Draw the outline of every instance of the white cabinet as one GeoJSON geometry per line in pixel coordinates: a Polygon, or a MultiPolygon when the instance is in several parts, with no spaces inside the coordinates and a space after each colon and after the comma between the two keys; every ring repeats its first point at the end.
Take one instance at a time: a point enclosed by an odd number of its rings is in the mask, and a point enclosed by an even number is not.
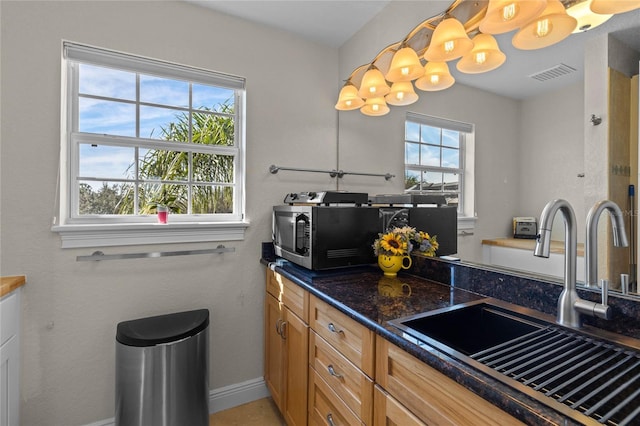
{"type": "Polygon", "coordinates": [[[0,426],[15,426],[19,425],[19,400],[20,348],[20,338],[19,334],[20,324],[20,303],[21,289],[18,288],[0,299],[0,426]]]}

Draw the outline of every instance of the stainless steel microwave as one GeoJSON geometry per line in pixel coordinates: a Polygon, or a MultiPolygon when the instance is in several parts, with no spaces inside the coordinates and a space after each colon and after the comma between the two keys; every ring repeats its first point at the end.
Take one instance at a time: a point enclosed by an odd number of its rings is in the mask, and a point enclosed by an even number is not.
{"type": "Polygon", "coordinates": [[[380,230],[378,209],[373,207],[293,205],[273,206],[272,235],[275,254],[296,264],[312,270],[319,270],[376,263],[372,246],[380,230]]]}

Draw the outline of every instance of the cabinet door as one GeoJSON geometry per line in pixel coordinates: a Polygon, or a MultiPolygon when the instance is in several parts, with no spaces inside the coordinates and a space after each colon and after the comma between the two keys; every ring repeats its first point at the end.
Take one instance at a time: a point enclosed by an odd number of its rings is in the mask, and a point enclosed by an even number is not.
{"type": "Polygon", "coordinates": [[[284,342],[280,334],[281,326],[283,321],[282,304],[272,296],[266,293],[265,300],[265,380],[274,402],[281,412],[283,412],[284,394],[284,342]]]}
{"type": "Polygon", "coordinates": [[[19,344],[17,336],[13,336],[0,347],[0,426],[11,426],[19,424],[19,344]]]}
{"type": "Polygon", "coordinates": [[[374,392],[374,426],[426,426],[426,424],[419,420],[416,416],[403,406],[396,400],[385,392],[383,389],[376,385],[374,392]]]}
{"type": "Polygon", "coordinates": [[[289,426],[299,426],[306,425],[307,421],[308,362],[308,326],[301,319],[286,307],[285,312],[285,319],[281,328],[283,337],[285,342],[286,352],[285,358],[286,364],[284,373],[285,377],[285,393],[284,416],[289,426]]]}

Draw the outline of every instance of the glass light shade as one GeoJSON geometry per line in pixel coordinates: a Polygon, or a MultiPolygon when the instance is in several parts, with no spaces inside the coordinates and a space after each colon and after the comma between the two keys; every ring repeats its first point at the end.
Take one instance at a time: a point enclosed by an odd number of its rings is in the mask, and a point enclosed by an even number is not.
{"type": "Polygon", "coordinates": [[[520,27],[535,18],[543,12],[547,3],[547,0],[489,0],[489,2],[485,16],[481,22],[479,28],[482,33],[493,34],[500,34],[512,31],[520,27]]]}
{"type": "MultiPolygon", "coordinates": [[[[403,106],[412,104],[418,100],[418,95],[414,92],[413,84],[409,81],[405,82],[397,82],[392,84],[390,93],[385,96],[385,99],[388,104],[396,106],[403,106]]],[[[421,66],[422,73],[424,73],[424,68],[421,66]]]]}
{"type": "Polygon", "coordinates": [[[565,9],[560,0],[548,0],[547,7],[540,16],[529,22],[518,31],[514,36],[511,43],[518,49],[529,50],[544,48],[559,42],[570,35],[577,26],[577,20],[566,13],[565,9]]]}
{"type": "Polygon", "coordinates": [[[411,47],[405,47],[398,50],[394,55],[388,72],[385,77],[389,82],[403,82],[415,80],[423,75],[424,71],[423,67],[417,54],[411,47]]]}
{"type": "Polygon", "coordinates": [[[592,12],[599,14],[614,14],[627,12],[635,9],[640,8],[640,0],[593,0],[590,6],[592,12]]]}
{"type": "Polygon", "coordinates": [[[382,97],[389,93],[390,89],[381,71],[380,71],[374,66],[366,72],[363,77],[360,88],[358,92],[359,97],[366,99],[373,98],[382,97]]]}
{"type": "Polygon", "coordinates": [[[364,114],[370,116],[380,116],[385,115],[389,113],[390,109],[387,105],[383,97],[378,97],[376,98],[370,98],[366,99],[364,106],[359,110],[364,114]]]}
{"type": "Polygon", "coordinates": [[[576,4],[566,9],[566,12],[577,20],[577,25],[573,32],[574,33],[580,33],[594,28],[602,24],[611,18],[614,14],[597,14],[592,12],[590,8],[592,0],[587,0],[576,4]]]}
{"type": "Polygon", "coordinates": [[[448,66],[446,62],[428,62],[425,66],[425,75],[417,80],[415,82],[415,87],[420,90],[425,91],[437,91],[446,89],[452,86],[456,79],[450,74],[448,66]]]}
{"type": "Polygon", "coordinates": [[[358,96],[358,90],[351,82],[347,82],[343,87],[340,92],[338,100],[335,106],[336,110],[352,110],[357,109],[364,105],[364,100],[358,96]]]}
{"type": "Polygon", "coordinates": [[[439,62],[457,59],[469,52],[473,47],[473,43],[469,38],[462,24],[457,19],[451,18],[447,18],[440,22],[434,30],[431,41],[427,50],[423,57],[428,61],[434,61],[439,62]]]}
{"type": "Polygon", "coordinates": [[[497,41],[492,35],[479,33],[471,40],[475,43],[472,51],[463,56],[456,66],[458,70],[465,73],[472,74],[487,72],[497,68],[505,62],[506,56],[499,48],[497,41]]]}

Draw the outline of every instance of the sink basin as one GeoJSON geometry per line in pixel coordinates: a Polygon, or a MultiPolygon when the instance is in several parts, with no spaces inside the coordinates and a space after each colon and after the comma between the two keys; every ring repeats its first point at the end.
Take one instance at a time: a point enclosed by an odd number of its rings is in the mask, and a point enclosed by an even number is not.
{"type": "Polygon", "coordinates": [[[453,307],[443,312],[430,312],[398,320],[392,322],[395,326],[416,337],[425,340],[432,339],[450,348],[467,355],[475,354],[487,349],[492,348],[530,334],[543,328],[544,326],[487,303],[480,303],[453,307]]]}
{"type": "Polygon", "coordinates": [[[631,425],[640,423],[640,352],[622,345],[545,321],[538,314],[526,315],[529,310],[491,299],[482,300],[394,320],[389,323],[402,331],[405,338],[424,348],[432,347],[451,356],[532,397],[582,424],[631,425]]]}

